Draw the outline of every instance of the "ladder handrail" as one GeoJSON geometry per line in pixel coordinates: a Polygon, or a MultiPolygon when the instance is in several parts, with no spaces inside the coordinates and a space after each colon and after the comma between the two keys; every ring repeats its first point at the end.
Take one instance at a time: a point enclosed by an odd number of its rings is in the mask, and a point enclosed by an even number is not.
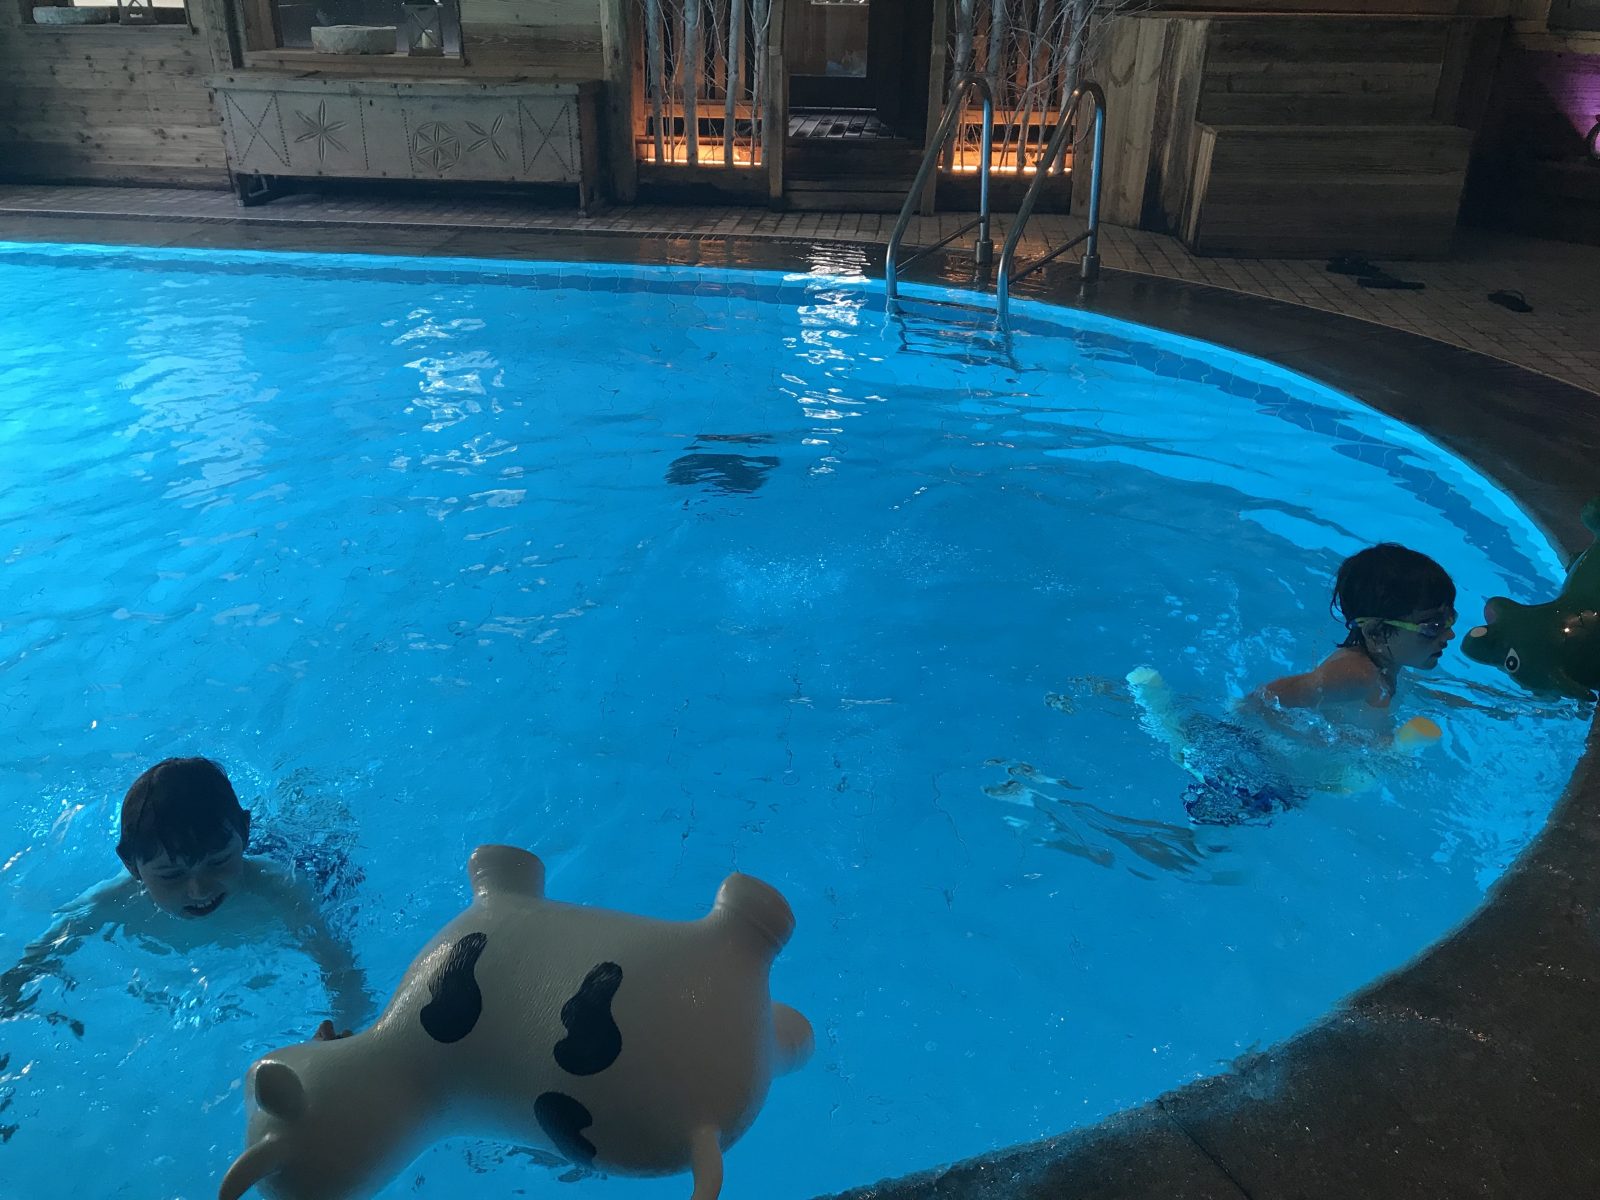
{"type": "Polygon", "coordinates": [[[1076,86],[1064,107],[1061,123],[1035,167],[1035,175],[1006,239],[1000,258],[996,282],[997,307],[1002,318],[1006,315],[1011,284],[1081,242],[1087,243],[1081,266],[1081,277],[1085,283],[1096,281],[1099,271],[1098,236],[1106,103],[1103,90],[1095,82],[1085,81],[1076,86]],[[1076,130],[1078,110],[1085,95],[1091,97],[1095,105],[1092,155],[1089,180],[1089,206],[1087,230],[1013,274],[1012,269],[1015,253],[1049,169],[1062,156],[1066,140],[1076,130]]]}
{"type": "Polygon", "coordinates": [[[976,225],[979,229],[973,256],[979,266],[987,266],[993,258],[993,243],[990,233],[990,173],[994,118],[993,90],[986,75],[966,72],[954,81],[951,98],[935,135],[930,141],[888,243],[885,264],[885,289],[888,302],[893,305],[897,299],[897,268],[949,243],[976,225]],[[965,111],[968,91],[979,89],[983,104],[983,110],[979,172],[979,216],[935,244],[921,249],[903,264],[897,262],[900,246],[923,191],[959,115],[965,111]]]}

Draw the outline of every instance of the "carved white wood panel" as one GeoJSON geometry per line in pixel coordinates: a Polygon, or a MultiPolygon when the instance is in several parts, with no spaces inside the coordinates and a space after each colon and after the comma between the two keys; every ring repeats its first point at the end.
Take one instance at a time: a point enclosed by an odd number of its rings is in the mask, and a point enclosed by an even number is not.
{"type": "Polygon", "coordinates": [[[582,183],[586,151],[581,139],[596,95],[591,86],[570,84],[481,84],[452,81],[388,82],[293,78],[261,74],[239,74],[211,79],[222,118],[229,162],[234,172],[270,175],[582,183]]]}

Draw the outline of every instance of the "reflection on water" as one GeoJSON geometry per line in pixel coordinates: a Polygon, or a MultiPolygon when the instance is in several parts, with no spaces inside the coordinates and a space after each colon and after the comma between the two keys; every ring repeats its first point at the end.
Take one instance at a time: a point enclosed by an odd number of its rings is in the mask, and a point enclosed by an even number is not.
{"type": "Polygon", "coordinates": [[[1119,814],[1070,794],[1082,790],[1066,779],[1049,776],[1027,763],[990,760],[986,766],[1006,768],[1008,780],[983,788],[987,797],[1030,810],[1026,815],[1008,813],[1004,819],[1015,828],[1031,831],[1036,845],[1070,854],[1105,868],[1121,867],[1138,878],[1153,879],[1157,871],[1202,884],[1236,885],[1249,879],[1243,860],[1232,853],[1228,843],[1210,831],[1119,814]]]}

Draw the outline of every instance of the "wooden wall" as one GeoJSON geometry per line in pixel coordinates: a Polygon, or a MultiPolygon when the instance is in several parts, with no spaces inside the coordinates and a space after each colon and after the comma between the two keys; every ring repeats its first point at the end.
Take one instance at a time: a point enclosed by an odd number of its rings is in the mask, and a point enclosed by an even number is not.
{"type": "Polygon", "coordinates": [[[223,187],[228,186],[221,134],[204,80],[214,68],[205,33],[185,26],[125,27],[114,25],[57,28],[23,25],[19,5],[0,0],[0,180],[144,182],[223,187]]]}
{"type": "MultiPolygon", "coordinates": [[[[190,0],[191,25],[47,27],[24,24],[20,0],[0,0],[0,180],[23,181],[142,183],[226,187],[228,183],[221,131],[205,78],[234,67],[223,28],[223,0],[190,0]]],[[[461,0],[464,61],[453,66],[462,75],[567,80],[604,79],[600,0],[461,0]]],[[[340,74],[362,74],[361,60],[349,60],[330,68],[340,74]]],[[[453,68],[435,59],[427,65],[430,76],[453,68]]],[[[306,69],[307,64],[279,64],[276,69],[306,69]]],[[[270,63],[246,63],[249,67],[273,69],[270,63]]]]}
{"type": "MultiPolygon", "coordinates": [[[[1514,5],[1525,0],[1172,0],[1151,5],[1153,9],[1181,12],[1208,12],[1274,15],[1293,14],[1313,15],[1318,14],[1361,15],[1380,17],[1448,16],[1501,17],[1510,15],[1514,5]]],[[[1547,5],[1551,0],[1536,0],[1547,5]]]]}
{"type": "Polygon", "coordinates": [[[1169,232],[1181,230],[1194,165],[1196,125],[1359,129],[1440,124],[1473,127],[1479,123],[1484,87],[1499,49],[1503,21],[1464,17],[1373,17],[1361,15],[1173,14],[1134,16],[1114,23],[1091,51],[1090,76],[1102,81],[1108,97],[1106,176],[1103,185],[1103,216],[1109,221],[1169,232]]]}
{"type": "Polygon", "coordinates": [[[1504,35],[1504,18],[1347,14],[1188,13],[1150,13],[1114,22],[1092,49],[1089,70],[1107,89],[1108,113],[1102,219],[1178,235],[1200,253],[1303,257],[1345,248],[1394,256],[1435,256],[1448,251],[1485,87],[1504,35]]]}
{"type": "Polygon", "coordinates": [[[460,0],[463,52],[471,73],[518,75],[564,80],[600,79],[604,77],[600,7],[596,0],[460,0]]]}

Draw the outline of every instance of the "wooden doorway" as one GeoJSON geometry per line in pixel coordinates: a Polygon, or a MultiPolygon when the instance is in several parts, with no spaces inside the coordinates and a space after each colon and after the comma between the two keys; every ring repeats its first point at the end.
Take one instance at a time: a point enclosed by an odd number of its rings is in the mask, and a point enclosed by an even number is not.
{"type": "Polygon", "coordinates": [[[925,137],[931,67],[934,0],[787,0],[784,49],[789,103],[784,169],[784,199],[790,208],[897,210],[914,178],[925,137]]]}
{"type": "Polygon", "coordinates": [[[785,57],[789,78],[790,109],[849,110],[871,114],[898,134],[920,137],[926,119],[933,8],[933,0],[788,0],[785,27],[785,57]]]}

